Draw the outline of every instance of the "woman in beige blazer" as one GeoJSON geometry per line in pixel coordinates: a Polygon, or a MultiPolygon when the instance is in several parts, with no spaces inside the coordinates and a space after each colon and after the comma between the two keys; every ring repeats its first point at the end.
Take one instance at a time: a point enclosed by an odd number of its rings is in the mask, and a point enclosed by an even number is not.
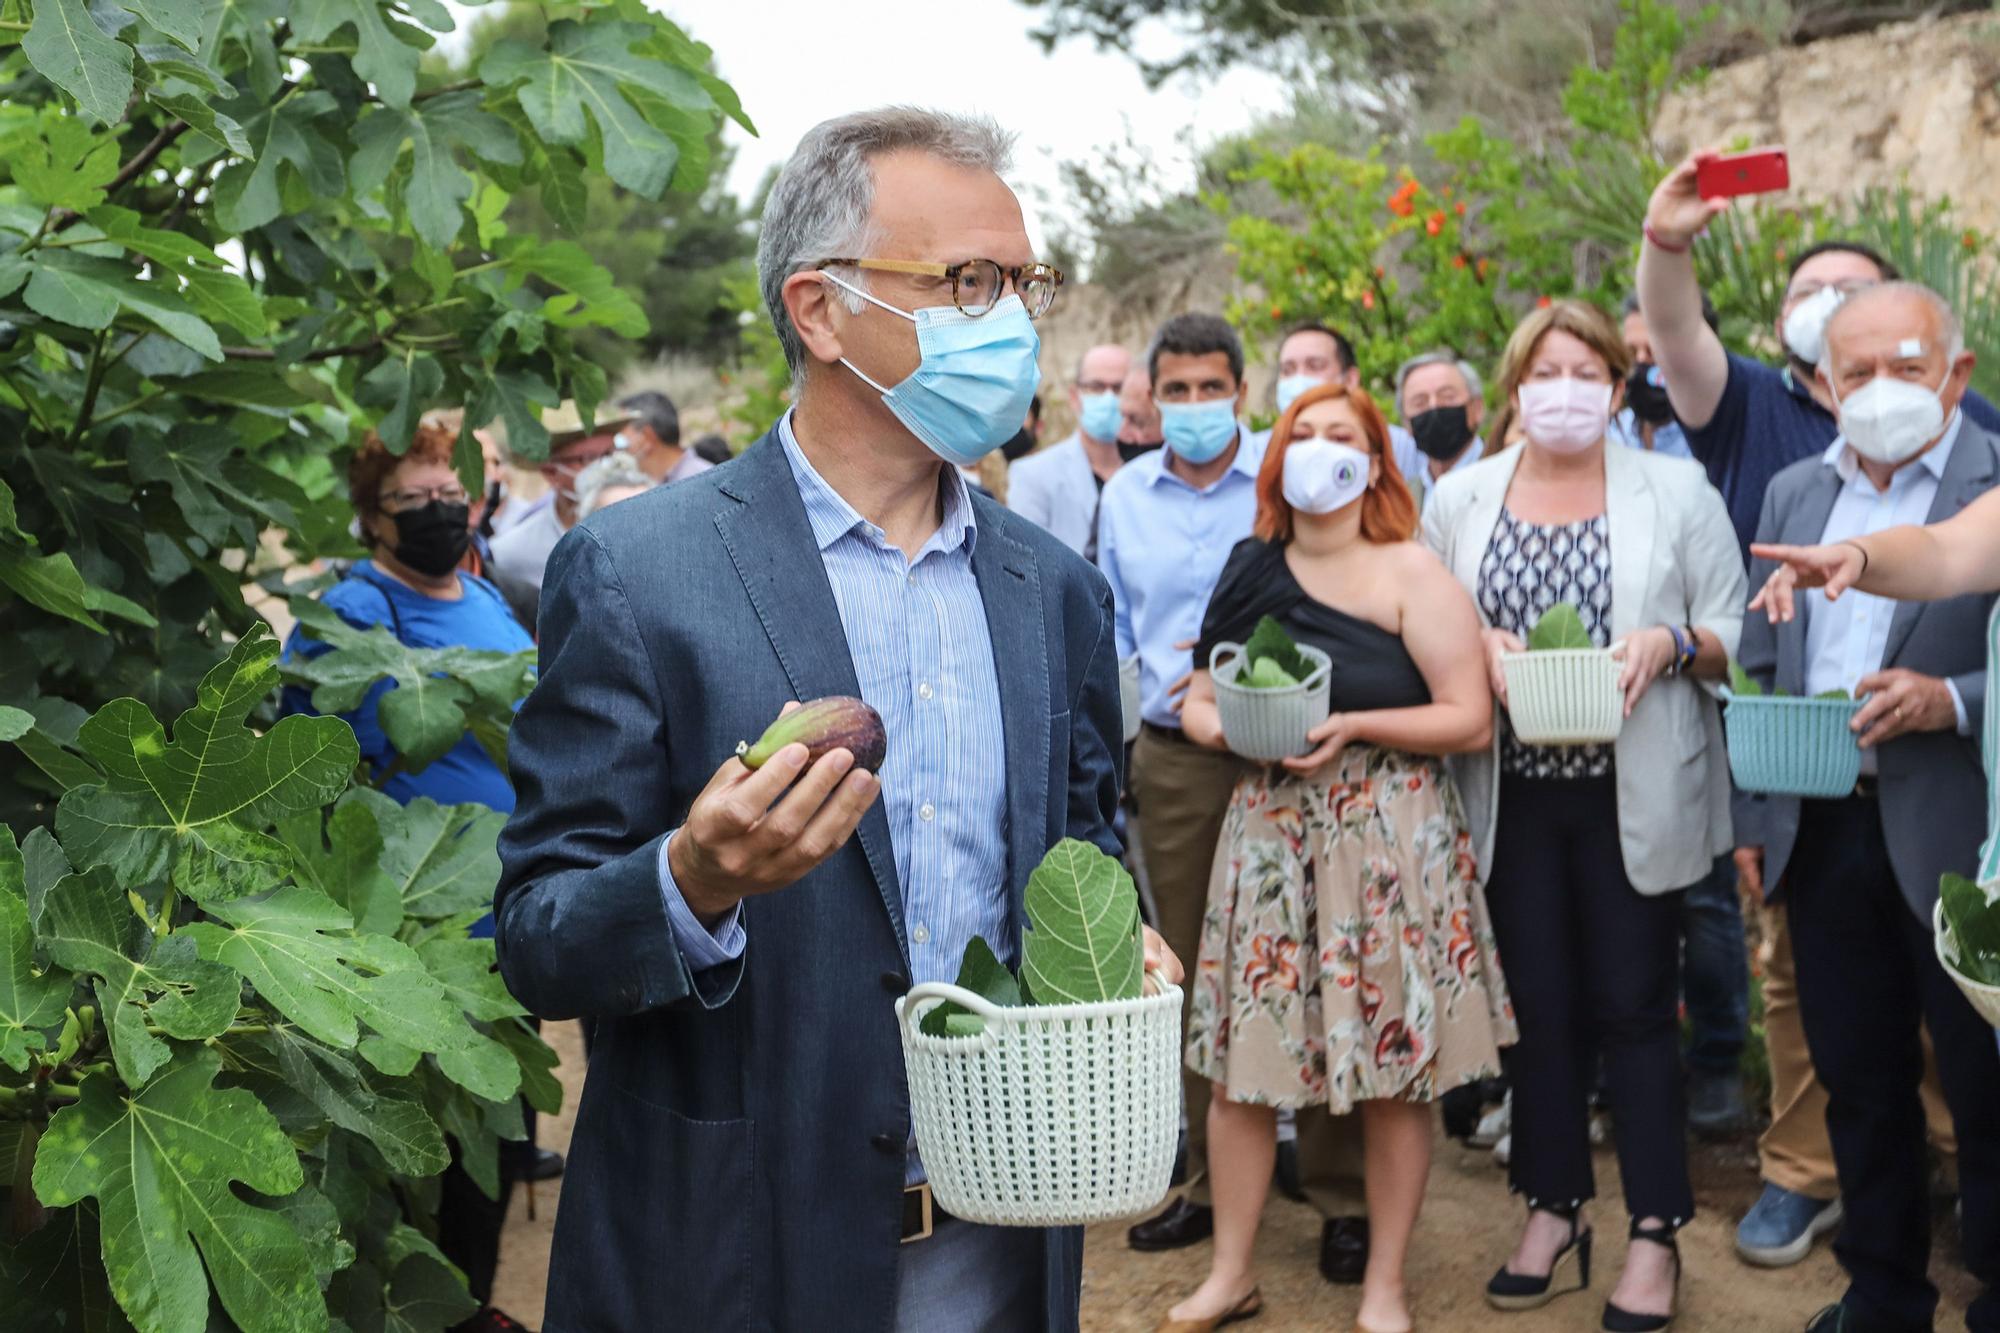
{"type": "Polygon", "coordinates": [[[1501,654],[1521,650],[1531,626],[1556,603],[1576,606],[1593,641],[1619,655],[1626,721],[1615,744],[1542,748],[1517,741],[1503,714],[1493,749],[1457,766],[1521,1036],[1507,1059],[1513,1090],[1511,1181],[1531,1210],[1517,1249],[1487,1288],[1498,1309],[1529,1309],[1589,1284],[1590,1233],[1579,1212],[1594,1192],[1587,1135],[1588,1097],[1602,1062],[1634,1242],[1602,1326],[1643,1333],[1671,1322],[1680,1270],[1673,1234],[1692,1214],[1677,1028],[1679,895],[1730,849],[1729,781],[1717,707],[1701,683],[1721,681],[1737,645],[1746,595],[1745,572],[1728,512],[1698,464],[1604,444],[1630,363],[1618,331],[1599,309],[1565,300],[1534,312],[1510,338],[1499,385],[1527,430],[1525,443],[1444,479],[1424,516],[1425,537],[1479,604],[1493,690],[1506,703],[1501,654]]]}

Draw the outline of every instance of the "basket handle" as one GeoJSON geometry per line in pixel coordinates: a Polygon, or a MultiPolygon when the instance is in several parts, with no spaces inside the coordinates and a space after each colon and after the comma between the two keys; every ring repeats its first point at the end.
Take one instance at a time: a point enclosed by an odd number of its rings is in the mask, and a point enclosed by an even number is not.
{"type": "MultiPolygon", "coordinates": [[[[941,982],[923,982],[913,987],[907,992],[902,1005],[901,1020],[904,1027],[914,1032],[928,1008],[919,1013],[924,1001],[933,1000],[954,1002],[983,1019],[991,1019],[1006,1013],[1006,1007],[996,1005],[981,995],[951,983],[941,982]]],[[[1142,984],[1142,995],[1163,994],[1171,985],[1157,968],[1147,968],[1142,984]]]]}
{"type": "Polygon", "coordinates": [[[1244,650],[1243,645],[1234,642],[1224,641],[1216,643],[1212,648],[1208,665],[1211,677],[1218,672],[1225,656],[1238,657],[1242,655],[1244,650]]]}

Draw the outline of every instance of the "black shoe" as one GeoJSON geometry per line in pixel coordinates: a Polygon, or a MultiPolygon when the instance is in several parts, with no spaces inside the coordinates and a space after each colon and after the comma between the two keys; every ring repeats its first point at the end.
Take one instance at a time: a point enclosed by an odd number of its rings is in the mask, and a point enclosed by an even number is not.
{"type": "Polygon", "coordinates": [[[496,1308],[489,1306],[481,1309],[471,1318],[456,1326],[450,1333],[533,1333],[527,1327],[496,1308]]]}
{"type": "Polygon", "coordinates": [[[1486,1285],[1486,1299],[1494,1308],[1505,1311],[1522,1311],[1540,1308],[1563,1294],[1587,1289],[1590,1283],[1592,1231],[1579,1228],[1577,1208],[1546,1207],[1535,1211],[1543,1211],[1568,1221],[1571,1237],[1553,1259],[1549,1273],[1537,1276],[1512,1272],[1504,1265],[1486,1285]],[[1558,1274],[1573,1263],[1578,1271],[1574,1286],[1557,1287],[1558,1274]]]}
{"type": "Polygon", "coordinates": [[[1283,1196],[1295,1202],[1307,1202],[1303,1188],[1296,1140],[1282,1140],[1277,1143],[1274,1170],[1274,1185],[1283,1196]]]}
{"type": "Polygon", "coordinates": [[[510,1164],[510,1173],[513,1179],[520,1181],[542,1182],[562,1177],[565,1167],[565,1160],[562,1154],[546,1148],[535,1147],[531,1150],[519,1153],[510,1164]]]}
{"type": "Polygon", "coordinates": [[[1837,1303],[1820,1310],[1806,1325],[1806,1333],[1860,1333],[1862,1326],[1851,1310],[1843,1304],[1837,1303]]]}
{"type": "Polygon", "coordinates": [[[1128,1245],[1135,1251],[1156,1252],[1180,1249],[1209,1238],[1213,1231],[1213,1212],[1209,1206],[1192,1204],[1184,1197],[1174,1200],[1157,1216],[1132,1226],[1128,1231],[1128,1245]]]}
{"type": "Polygon", "coordinates": [[[1319,1256],[1319,1270],[1325,1281],[1338,1285],[1359,1285],[1363,1280],[1369,1256],[1370,1240],[1369,1223],[1367,1217],[1339,1217],[1328,1219],[1323,1225],[1319,1256]]]}
{"type": "MultiPolygon", "coordinates": [[[[1608,1333],[1663,1333],[1674,1321],[1675,1311],[1662,1315],[1633,1313],[1624,1309],[1607,1300],[1601,1326],[1608,1333]]],[[[1681,1260],[1673,1229],[1661,1224],[1646,1226],[1635,1220],[1630,1227],[1629,1236],[1632,1241],[1644,1241],[1665,1247],[1673,1254],[1675,1268],[1674,1289],[1674,1305],[1678,1307],[1678,1290],[1681,1273],[1681,1260]]]]}
{"type": "Polygon", "coordinates": [[[1690,1075],[1688,1091],[1688,1122],[1691,1129],[1704,1139],[1728,1139],[1740,1133],[1748,1126],[1749,1112],[1744,1098],[1742,1077],[1738,1071],[1707,1071],[1696,1069],[1690,1075]]]}

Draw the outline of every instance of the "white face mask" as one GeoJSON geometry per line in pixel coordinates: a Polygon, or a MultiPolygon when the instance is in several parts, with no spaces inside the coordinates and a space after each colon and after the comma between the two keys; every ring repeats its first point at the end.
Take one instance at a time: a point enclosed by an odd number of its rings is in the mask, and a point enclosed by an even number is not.
{"type": "Polygon", "coordinates": [[[1609,422],[1612,385],[1567,377],[1523,383],[1517,392],[1524,431],[1534,444],[1555,453],[1582,453],[1603,440],[1609,422]]]}
{"type": "Polygon", "coordinates": [[[1296,510],[1317,515],[1331,514],[1360,498],[1369,487],[1371,464],[1370,455],[1360,450],[1325,439],[1312,438],[1291,442],[1283,459],[1282,493],[1287,503],[1296,510]]]}
{"type": "Polygon", "coordinates": [[[1834,311],[1845,301],[1847,294],[1836,287],[1827,286],[1822,288],[1798,304],[1785,319],[1782,331],[1787,349],[1801,361],[1816,367],[1825,355],[1825,330],[1834,311]]]}
{"type": "Polygon", "coordinates": [[[1859,456],[1893,468],[1920,454],[1943,430],[1947,420],[1940,396],[1950,370],[1936,389],[1896,378],[1877,377],[1843,400],[1835,395],[1842,438],[1859,456]]]}

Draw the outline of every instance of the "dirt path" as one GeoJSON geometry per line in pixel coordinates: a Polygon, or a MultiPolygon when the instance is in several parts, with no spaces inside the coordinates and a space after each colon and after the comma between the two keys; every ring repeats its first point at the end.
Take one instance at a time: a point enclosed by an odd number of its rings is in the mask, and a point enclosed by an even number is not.
{"type": "MultiPolygon", "coordinates": [[[[1425,1333],[1470,1333],[1505,1327],[1511,1333],[1580,1333],[1598,1328],[1602,1301],[1611,1289],[1624,1244],[1606,1209],[1593,1291],[1532,1314],[1498,1317],[1481,1300],[1480,1288],[1504,1256],[1517,1220],[1516,1206],[1489,1155],[1441,1142],[1410,1265],[1416,1319],[1425,1333]]],[[[1700,1216],[1681,1234],[1687,1269],[1680,1333],[1784,1333],[1795,1330],[1842,1289],[1841,1275],[1823,1246],[1803,1265],[1780,1271],[1753,1270],[1736,1260],[1730,1245],[1734,1224],[1756,1191],[1754,1152],[1745,1143],[1698,1151],[1695,1174],[1700,1216]]],[[[1082,1325],[1090,1333],[1150,1333],[1167,1308],[1201,1279],[1208,1248],[1144,1256],[1124,1247],[1122,1223],[1093,1228],[1087,1243],[1082,1325]]],[[[1346,1330],[1352,1326],[1356,1302],[1351,1290],[1329,1287],[1316,1274],[1318,1217],[1305,1206],[1274,1198],[1260,1241],[1267,1314],[1249,1327],[1267,1331],[1346,1330]]],[[[536,1189],[536,1219],[529,1219],[525,1190],[517,1190],[504,1244],[497,1303],[532,1328],[540,1328],[549,1241],[557,1203],[558,1182],[536,1189]]],[[[545,1035],[560,1054],[568,1101],[564,1116],[542,1120],[541,1143],[566,1151],[573,1108],[581,1087],[582,1051],[576,1024],[551,1024],[545,1035]]],[[[1961,1326],[1971,1280],[1955,1267],[1955,1230],[1946,1218],[1934,1277],[1946,1294],[1939,1327],[1961,1326]]],[[[1597,1156],[1601,1194],[1614,1196],[1616,1163],[1606,1151],[1597,1156]]]]}

